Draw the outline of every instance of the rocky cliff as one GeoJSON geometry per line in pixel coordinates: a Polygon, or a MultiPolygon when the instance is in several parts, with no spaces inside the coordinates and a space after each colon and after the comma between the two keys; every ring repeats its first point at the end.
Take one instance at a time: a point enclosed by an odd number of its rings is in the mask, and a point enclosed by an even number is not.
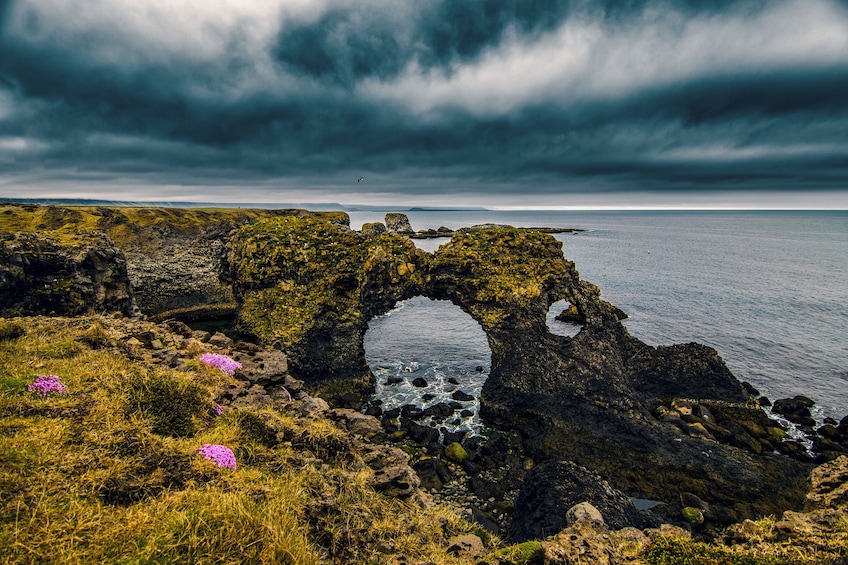
{"type": "Polygon", "coordinates": [[[46,236],[30,233],[2,233],[0,237],[0,316],[51,314],[76,315],[100,312],[121,312],[128,315],[132,314],[134,306],[125,258],[109,239],[101,234],[57,234],[46,236]]]}

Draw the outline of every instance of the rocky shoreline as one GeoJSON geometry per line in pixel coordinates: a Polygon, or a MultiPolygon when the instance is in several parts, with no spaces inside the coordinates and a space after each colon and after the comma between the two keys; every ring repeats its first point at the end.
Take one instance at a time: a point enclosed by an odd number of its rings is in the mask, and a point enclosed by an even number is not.
{"type": "Polygon", "coordinates": [[[237,220],[212,211],[195,218],[149,209],[147,219],[133,218],[132,235],[127,235],[128,216],[123,210],[1,206],[0,284],[2,317],[53,315],[45,323],[75,323],[65,316],[118,313],[102,318],[110,345],[149,364],[178,369],[191,362],[185,351],[208,350],[228,354],[243,367],[215,400],[228,409],[258,412],[268,409],[331,421],[351,438],[328,450],[326,457],[349,457],[370,469],[372,488],[390,497],[422,497],[449,506],[487,532],[517,543],[546,540],[536,548],[548,563],[567,563],[581,547],[600,562],[635,563],[652,541],[669,534],[750,546],[832,533],[825,524],[845,517],[845,487],[848,471],[848,417],[818,426],[810,417],[811,400],[801,397],[775,401],[771,410],[801,427],[813,443],[811,452],[761,409],[769,401],[733,376],[713,349],[697,344],[652,348],[631,337],[620,323],[623,312],[602,300],[596,286],[581,279],[555,240],[541,230],[486,225],[450,233],[451,240],[432,255],[417,249],[406,237],[448,237],[415,233],[403,215],[387,215],[386,224],[365,225],[360,233],[350,230],[343,214],[322,215],[303,211],[243,212],[237,220]],[[389,310],[397,301],[417,295],[451,300],[481,323],[493,348],[492,368],[480,399],[483,418],[493,431],[488,437],[452,436],[420,423],[421,410],[411,405],[391,412],[363,402],[373,390],[373,377],[363,357],[362,338],[369,319],[389,310]],[[566,297],[582,330],[572,338],[551,335],[544,326],[548,305],[566,297]],[[193,330],[187,325],[207,311],[237,315],[229,335],[193,330]],[[765,516],[782,516],[770,530],[757,521],[765,516]],[[649,509],[637,509],[634,498],[659,502],[649,509]],[[85,232],[92,216],[98,230],[85,232]]]}

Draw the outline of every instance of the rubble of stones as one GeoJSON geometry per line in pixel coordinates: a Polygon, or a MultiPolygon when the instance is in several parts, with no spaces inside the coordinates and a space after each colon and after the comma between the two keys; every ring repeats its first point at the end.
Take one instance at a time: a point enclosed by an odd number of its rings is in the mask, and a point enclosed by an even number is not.
{"type": "MultiPolygon", "coordinates": [[[[810,411],[815,401],[803,396],[776,400],[773,404],[765,397],[760,396],[756,401],[760,406],[770,408],[771,413],[786,418],[783,423],[774,417],[770,417],[765,410],[746,414],[742,417],[730,406],[717,402],[698,401],[685,399],[675,399],[655,407],[653,413],[657,419],[688,436],[734,446],[756,454],[776,452],[804,462],[826,463],[848,453],[848,415],[840,421],[827,417],[819,428],[810,411]],[[802,433],[810,447],[797,437],[802,433]],[[790,425],[797,430],[796,434],[789,434],[790,425]]],[[[748,383],[743,383],[753,398],[759,395],[758,391],[748,383]]]]}

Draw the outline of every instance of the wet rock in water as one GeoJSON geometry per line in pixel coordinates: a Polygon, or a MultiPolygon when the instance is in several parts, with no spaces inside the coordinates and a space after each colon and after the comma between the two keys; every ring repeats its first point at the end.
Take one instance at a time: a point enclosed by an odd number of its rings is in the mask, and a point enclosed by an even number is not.
{"type": "Polygon", "coordinates": [[[418,388],[424,388],[428,386],[428,382],[423,378],[422,377],[418,377],[414,379],[413,378],[412,385],[418,388]]]}
{"type": "Polygon", "coordinates": [[[414,420],[419,420],[425,416],[424,411],[419,407],[414,404],[407,404],[401,407],[401,416],[414,420]]]}
{"type": "Polygon", "coordinates": [[[389,375],[385,383],[387,385],[401,384],[404,380],[402,377],[394,375],[389,375]]]}
{"type": "Polygon", "coordinates": [[[460,416],[464,418],[466,418],[470,417],[474,415],[474,412],[470,410],[466,409],[465,409],[460,412],[460,416]]]}
{"type": "Polygon", "coordinates": [[[407,432],[410,438],[417,443],[425,446],[438,441],[440,435],[438,430],[432,427],[419,424],[407,418],[401,418],[400,421],[401,429],[407,432]]]}
{"type": "Polygon", "coordinates": [[[439,430],[442,435],[443,439],[443,444],[447,445],[451,443],[460,443],[465,437],[467,432],[460,430],[453,432],[449,431],[446,427],[441,427],[439,430]]]}
{"type": "Polygon", "coordinates": [[[459,386],[458,385],[460,384],[458,380],[456,378],[452,377],[451,377],[447,379],[447,382],[450,384],[459,386]]]}
{"type": "Polygon", "coordinates": [[[792,398],[788,398],[776,400],[772,407],[773,412],[780,414],[787,418],[789,421],[801,426],[812,427],[816,425],[816,420],[812,417],[810,409],[815,403],[810,399],[800,395],[792,398]]]}
{"type": "Polygon", "coordinates": [[[426,418],[432,418],[434,421],[441,422],[448,418],[455,412],[456,408],[450,404],[445,402],[440,402],[424,409],[422,414],[426,418]]]}
{"type": "Polygon", "coordinates": [[[479,365],[475,367],[475,371],[478,372],[483,372],[484,370],[483,366],[479,365]]]}
{"type": "Polygon", "coordinates": [[[464,391],[458,390],[453,392],[451,396],[454,400],[465,402],[474,400],[474,396],[464,392],[464,391]]]}
{"type": "Polygon", "coordinates": [[[422,400],[425,402],[428,402],[436,398],[436,395],[431,393],[427,393],[422,396],[422,400]]]}

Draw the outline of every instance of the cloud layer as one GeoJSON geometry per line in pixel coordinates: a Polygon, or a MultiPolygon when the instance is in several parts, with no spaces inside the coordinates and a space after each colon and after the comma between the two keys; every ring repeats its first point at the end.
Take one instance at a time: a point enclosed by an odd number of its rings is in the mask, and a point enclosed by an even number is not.
{"type": "Polygon", "coordinates": [[[832,195],[834,202],[848,204],[848,2],[831,0],[737,1],[440,0],[426,3],[398,0],[302,0],[273,4],[262,0],[13,0],[0,5],[0,196],[81,194],[118,195],[132,188],[154,200],[180,195],[229,201],[269,201],[301,194],[303,200],[440,202],[459,192],[479,204],[502,202],[517,193],[550,205],[565,204],[576,195],[656,192],[672,194],[786,191],[832,195]],[[365,175],[367,187],[354,181],[365,175]]]}

